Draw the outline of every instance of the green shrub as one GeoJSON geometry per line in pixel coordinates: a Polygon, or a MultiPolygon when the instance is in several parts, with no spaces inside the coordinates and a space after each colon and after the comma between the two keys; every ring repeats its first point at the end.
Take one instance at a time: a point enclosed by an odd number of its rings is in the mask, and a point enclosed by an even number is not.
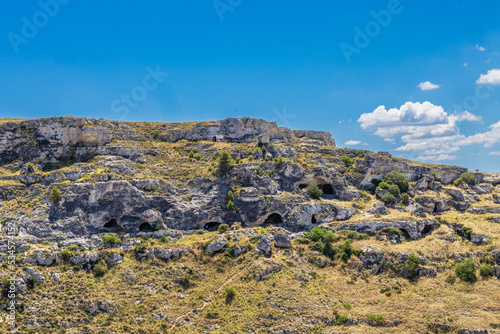
{"type": "Polygon", "coordinates": [[[218,231],[219,233],[223,233],[227,231],[229,228],[228,224],[221,224],[220,226],[219,224],[218,231]]]}
{"type": "Polygon", "coordinates": [[[197,152],[194,156],[194,159],[199,160],[197,161],[201,160],[201,155],[198,153],[197,152]]]}
{"type": "Polygon", "coordinates": [[[229,304],[232,302],[236,294],[236,291],[234,287],[230,286],[229,286],[225,288],[226,298],[226,303],[229,304]]]}
{"type": "Polygon", "coordinates": [[[95,276],[97,277],[101,277],[105,275],[107,271],[107,268],[105,263],[102,259],[99,263],[94,266],[93,271],[95,276]]]}
{"type": "Polygon", "coordinates": [[[347,302],[343,302],[343,304],[342,302],[343,306],[346,310],[350,310],[352,309],[352,305],[351,304],[347,302]]]}
{"type": "Polygon", "coordinates": [[[418,257],[415,254],[411,253],[408,258],[403,264],[403,268],[409,275],[412,278],[416,277],[418,273],[418,267],[421,262],[418,257]]]}
{"type": "Polygon", "coordinates": [[[434,168],[431,172],[431,176],[436,180],[437,180],[437,172],[434,168]]]}
{"type": "Polygon", "coordinates": [[[346,324],[349,318],[347,314],[336,314],[335,319],[335,325],[340,326],[342,326],[346,324]]]}
{"type": "Polygon", "coordinates": [[[227,194],[227,200],[230,201],[234,201],[235,197],[233,191],[231,190],[229,190],[227,194]]]}
{"type": "Polygon", "coordinates": [[[349,167],[353,167],[354,163],[354,160],[350,157],[346,155],[345,154],[342,158],[342,160],[346,167],[351,168],[349,167]]]}
{"type": "Polygon", "coordinates": [[[400,194],[400,190],[398,186],[394,184],[392,184],[391,186],[390,184],[388,191],[389,189],[389,193],[396,197],[398,197],[400,194]]]}
{"type": "Polygon", "coordinates": [[[396,203],[396,199],[394,195],[390,193],[387,193],[381,197],[381,200],[386,204],[392,204],[396,203]]]}
{"type": "Polygon", "coordinates": [[[491,276],[493,275],[493,267],[490,265],[486,264],[479,266],[480,275],[484,277],[491,276]]]}
{"type": "Polygon", "coordinates": [[[394,184],[398,186],[401,192],[405,192],[408,190],[409,184],[408,178],[402,174],[394,170],[390,172],[386,174],[385,174],[382,180],[388,184],[390,184],[388,185],[394,184]]]}
{"type": "Polygon", "coordinates": [[[194,158],[194,152],[192,150],[188,153],[188,157],[190,158],[194,158]]]}
{"type": "Polygon", "coordinates": [[[468,172],[464,172],[466,173],[462,173],[453,183],[456,187],[457,186],[461,183],[465,183],[469,185],[473,186],[476,184],[476,180],[475,176],[468,172]]]}
{"type": "Polygon", "coordinates": [[[51,202],[56,203],[57,203],[60,201],[61,197],[61,193],[60,189],[56,186],[55,186],[51,189],[50,194],[50,198],[51,202]]]}
{"type": "Polygon", "coordinates": [[[472,234],[474,234],[473,230],[471,229],[473,228],[467,227],[464,226],[462,229],[463,233],[466,235],[467,239],[471,239],[472,234]]]}
{"type": "Polygon", "coordinates": [[[69,261],[70,258],[72,254],[71,253],[68,249],[64,249],[66,250],[61,251],[61,257],[63,260],[64,261],[69,261]]]}
{"type": "Polygon", "coordinates": [[[396,234],[400,236],[402,236],[402,231],[398,228],[390,226],[385,226],[387,227],[384,227],[377,233],[382,234],[386,234],[390,235],[392,234],[396,234]]]}
{"type": "Polygon", "coordinates": [[[141,244],[135,246],[134,251],[134,253],[137,257],[140,253],[141,254],[146,252],[146,247],[145,245],[141,243],[141,244]]]}
{"type": "Polygon", "coordinates": [[[299,238],[293,239],[297,242],[303,244],[309,244],[311,242],[310,239],[302,237],[297,237],[299,238]]]}
{"type": "Polygon", "coordinates": [[[368,234],[364,233],[360,233],[355,231],[347,230],[343,232],[346,239],[359,240],[364,240],[369,238],[368,234]]]}
{"type": "Polygon", "coordinates": [[[402,203],[405,205],[408,205],[409,204],[409,200],[410,198],[409,194],[405,193],[402,193],[401,196],[402,203]]]}
{"type": "Polygon", "coordinates": [[[151,130],[151,136],[154,137],[152,138],[156,140],[158,138],[159,134],[158,130],[153,130],[152,132],[151,130]]]}
{"type": "Polygon", "coordinates": [[[229,200],[227,204],[227,211],[233,211],[235,210],[235,206],[233,201],[231,200],[229,200]]]}
{"type": "Polygon", "coordinates": [[[216,162],[215,171],[215,175],[219,177],[228,174],[233,167],[234,165],[234,160],[231,156],[227,151],[223,151],[218,154],[218,156],[216,162]]]}
{"type": "Polygon", "coordinates": [[[281,156],[277,158],[275,159],[277,160],[275,160],[278,166],[281,166],[283,163],[284,162],[282,157],[281,156]]]}
{"type": "Polygon", "coordinates": [[[107,234],[103,236],[103,240],[108,243],[108,244],[113,245],[121,244],[122,241],[118,235],[113,233],[114,234],[107,234]]]}
{"type": "Polygon", "coordinates": [[[477,279],[475,272],[475,264],[473,260],[471,259],[467,259],[462,262],[455,265],[455,272],[458,277],[463,281],[468,282],[475,282],[477,279]]]}
{"type": "Polygon", "coordinates": [[[355,153],[357,157],[362,158],[360,157],[364,157],[365,153],[364,150],[358,149],[355,153]]]}
{"type": "Polygon", "coordinates": [[[313,244],[309,246],[310,249],[318,252],[323,253],[325,249],[325,245],[323,241],[319,240],[320,241],[317,241],[313,244]]]}
{"type": "Polygon", "coordinates": [[[377,186],[377,189],[389,189],[389,184],[386,184],[388,183],[381,181],[383,182],[379,182],[377,186]]]}
{"type": "Polygon", "coordinates": [[[329,231],[318,226],[314,226],[311,230],[305,233],[306,238],[307,238],[312,241],[317,241],[321,240],[322,241],[326,239],[328,233],[334,233],[331,231],[329,231]]]}
{"type": "Polygon", "coordinates": [[[385,321],[385,317],[381,314],[379,314],[369,313],[367,316],[368,320],[375,322],[378,325],[382,325],[385,321]]]}
{"type": "Polygon", "coordinates": [[[316,185],[312,184],[309,184],[307,188],[309,196],[314,199],[320,199],[323,193],[321,189],[316,185]]]}

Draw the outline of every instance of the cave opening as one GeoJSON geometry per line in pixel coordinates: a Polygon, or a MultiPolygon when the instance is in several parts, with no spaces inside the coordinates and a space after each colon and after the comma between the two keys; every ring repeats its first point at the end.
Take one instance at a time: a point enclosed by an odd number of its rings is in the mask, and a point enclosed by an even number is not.
{"type": "Polygon", "coordinates": [[[281,215],[277,213],[272,213],[265,219],[264,224],[276,224],[283,223],[283,219],[281,215]]]}
{"type": "Polygon", "coordinates": [[[319,216],[318,214],[313,214],[311,218],[311,222],[313,225],[318,224],[320,223],[319,216]]]}
{"type": "Polygon", "coordinates": [[[153,226],[149,223],[148,222],[144,222],[140,224],[139,229],[140,232],[153,232],[154,230],[153,226]]]}
{"type": "Polygon", "coordinates": [[[332,185],[330,184],[324,184],[322,187],[323,194],[328,195],[334,195],[334,191],[332,185]]]}
{"type": "Polygon", "coordinates": [[[406,238],[404,239],[411,240],[412,240],[410,236],[410,235],[406,229],[400,228],[401,232],[402,232],[404,237],[406,238]]]}
{"type": "Polygon", "coordinates": [[[103,227],[109,230],[113,230],[113,231],[117,230],[121,230],[122,228],[120,224],[119,225],[116,218],[111,218],[103,227]]]}
{"type": "Polygon", "coordinates": [[[431,225],[425,225],[425,226],[421,232],[422,237],[423,236],[427,235],[431,233],[433,229],[433,226],[431,225]]]}
{"type": "Polygon", "coordinates": [[[209,222],[204,225],[204,229],[208,231],[217,231],[221,223],[217,222],[209,222]]]}

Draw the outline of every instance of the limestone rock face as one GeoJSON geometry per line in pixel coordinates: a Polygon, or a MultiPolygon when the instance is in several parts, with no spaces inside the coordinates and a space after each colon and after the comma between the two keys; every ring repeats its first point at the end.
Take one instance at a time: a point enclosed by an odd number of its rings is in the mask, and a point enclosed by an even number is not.
{"type": "MultiPolygon", "coordinates": [[[[411,181],[417,181],[423,176],[425,179],[419,183],[424,187],[430,188],[429,182],[433,182],[430,179],[430,174],[432,173],[432,169],[428,167],[420,165],[414,165],[402,160],[396,160],[389,156],[378,153],[368,152],[362,160],[357,161],[354,171],[364,176],[359,183],[354,183],[355,186],[361,188],[372,189],[375,187],[371,182],[372,179],[376,179],[381,180],[385,174],[393,170],[396,170],[404,175],[411,181]],[[426,177],[423,175],[429,175],[426,177]]],[[[458,167],[441,167],[436,173],[439,181],[444,184],[449,184],[467,170],[466,168],[458,167]]],[[[435,183],[434,188],[439,186],[435,183]]]]}

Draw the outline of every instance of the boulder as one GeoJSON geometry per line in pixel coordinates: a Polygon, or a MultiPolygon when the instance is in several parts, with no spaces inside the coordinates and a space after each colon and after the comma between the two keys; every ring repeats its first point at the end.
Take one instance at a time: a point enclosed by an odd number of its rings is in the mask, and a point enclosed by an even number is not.
{"type": "Polygon", "coordinates": [[[387,215],[390,213],[389,211],[383,203],[378,203],[374,204],[373,208],[367,211],[367,213],[374,215],[387,215]]]}
{"type": "Polygon", "coordinates": [[[257,249],[265,253],[265,254],[269,254],[271,251],[272,244],[268,237],[262,237],[258,243],[257,244],[257,249]]]}
{"type": "Polygon", "coordinates": [[[289,237],[288,237],[285,233],[279,232],[274,235],[274,243],[276,247],[281,248],[292,248],[292,244],[289,237]]]}
{"type": "Polygon", "coordinates": [[[206,249],[215,252],[217,252],[224,248],[228,243],[227,239],[221,236],[220,235],[217,239],[209,244],[206,249]]]}
{"type": "Polygon", "coordinates": [[[447,188],[443,187],[442,190],[453,198],[453,200],[460,202],[464,202],[465,200],[465,198],[463,192],[457,189],[447,188]]]}

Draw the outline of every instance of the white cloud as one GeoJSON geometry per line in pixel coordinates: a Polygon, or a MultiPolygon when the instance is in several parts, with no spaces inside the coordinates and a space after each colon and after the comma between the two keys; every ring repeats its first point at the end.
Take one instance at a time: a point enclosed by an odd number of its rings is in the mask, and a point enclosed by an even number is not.
{"type": "Polygon", "coordinates": [[[474,47],[472,48],[479,51],[486,51],[486,49],[484,47],[477,45],[474,47]]]}
{"type": "Polygon", "coordinates": [[[500,151],[493,151],[488,153],[490,154],[488,155],[499,156],[500,156],[500,151]]]}
{"type": "Polygon", "coordinates": [[[456,144],[461,145],[484,144],[484,147],[490,147],[494,145],[492,144],[500,143],[500,121],[496,123],[489,126],[492,130],[483,133],[479,133],[465,138],[460,141],[456,144]]]}
{"type": "Polygon", "coordinates": [[[347,141],[343,144],[350,146],[358,145],[361,144],[361,141],[350,140],[348,141],[347,141]]]}
{"type": "Polygon", "coordinates": [[[395,139],[393,138],[384,138],[384,142],[394,143],[395,141],[395,139]]]}
{"type": "Polygon", "coordinates": [[[434,156],[419,156],[415,159],[417,160],[422,161],[449,161],[454,160],[458,157],[454,155],[440,154],[442,155],[434,156]]]}
{"type": "Polygon", "coordinates": [[[450,114],[446,113],[442,107],[428,102],[419,103],[407,102],[399,108],[394,108],[387,110],[384,106],[380,106],[371,113],[362,114],[358,120],[361,124],[361,128],[374,131],[376,135],[383,137],[385,142],[393,142],[396,136],[400,137],[405,144],[395,149],[399,151],[420,151],[420,158],[436,161],[445,160],[453,160],[450,154],[459,151],[460,147],[457,143],[468,138],[461,134],[458,127],[458,123],[462,121],[480,121],[481,117],[468,112],[450,114]]]}
{"type": "Polygon", "coordinates": [[[487,72],[487,74],[481,74],[479,79],[476,82],[476,84],[500,84],[500,69],[492,69],[487,72]]]}
{"type": "Polygon", "coordinates": [[[421,82],[418,86],[422,91],[429,90],[431,90],[436,89],[440,87],[440,85],[434,84],[429,81],[424,81],[426,82],[421,82]]]}

